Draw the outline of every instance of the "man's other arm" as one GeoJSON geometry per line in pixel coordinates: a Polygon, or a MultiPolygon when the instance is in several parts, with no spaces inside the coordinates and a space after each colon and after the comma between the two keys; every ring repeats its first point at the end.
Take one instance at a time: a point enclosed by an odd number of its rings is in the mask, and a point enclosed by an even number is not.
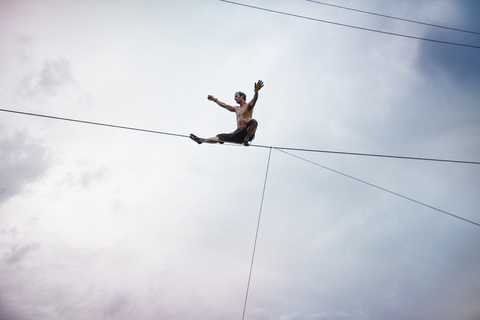
{"type": "Polygon", "coordinates": [[[235,107],[231,106],[220,101],[218,99],[211,95],[208,95],[208,100],[210,100],[216,103],[220,106],[232,112],[235,112],[235,107]]]}

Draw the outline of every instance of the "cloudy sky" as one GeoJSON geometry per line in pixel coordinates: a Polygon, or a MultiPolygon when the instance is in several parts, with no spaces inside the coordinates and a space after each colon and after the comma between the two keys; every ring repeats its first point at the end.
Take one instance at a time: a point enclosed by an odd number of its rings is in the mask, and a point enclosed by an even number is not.
{"type": "MultiPolygon", "coordinates": [[[[480,227],[323,168],[326,167],[480,224],[480,165],[392,159],[292,151],[287,154],[275,149],[226,145],[199,145],[184,137],[132,131],[2,112],[0,116],[0,320],[39,319],[132,319],[199,320],[241,319],[267,167],[268,173],[245,319],[259,320],[480,319],[480,227]]],[[[233,94],[240,89],[252,98],[254,82],[261,78],[265,83],[253,114],[259,123],[255,145],[300,148],[474,161],[480,160],[480,49],[403,38],[302,19],[235,5],[217,0],[81,0],[0,0],[0,108],[185,135],[211,136],[236,129],[235,116],[205,98],[209,94],[234,105],[233,94]]],[[[245,4],[339,23],[480,47],[480,36],[367,15],[301,0],[245,0],[245,4]]],[[[466,30],[480,32],[480,3],[476,0],[331,0],[333,4],[466,30]]]]}

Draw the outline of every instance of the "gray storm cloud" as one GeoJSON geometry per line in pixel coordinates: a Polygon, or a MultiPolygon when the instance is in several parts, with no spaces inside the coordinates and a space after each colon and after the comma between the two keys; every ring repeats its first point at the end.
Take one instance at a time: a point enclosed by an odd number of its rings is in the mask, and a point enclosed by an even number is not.
{"type": "Polygon", "coordinates": [[[26,133],[19,132],[12,134],[7,133],[0,123],[0,203],[13,196],[19,193],[30,183],[35,181],[43,176],[47,171],[51,164],[47,149],[40,143],[26,133]]]}

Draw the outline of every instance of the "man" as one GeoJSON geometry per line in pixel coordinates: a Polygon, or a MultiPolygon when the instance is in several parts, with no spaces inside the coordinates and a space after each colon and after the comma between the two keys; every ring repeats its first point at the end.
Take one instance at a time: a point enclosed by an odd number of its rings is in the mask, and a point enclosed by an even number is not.
{"type": "Polygon", "coordinates": [[[232,112],[236,112],[237,126],[237,130],[231,133],[223,133],[211,138],[206,139],[200,138],[193,134],[190,135],[190,138],[200,144],[204,142],[209,143],[219,143],[223,144],[225,142],[243,143],[247,147],[254,138],[258,124],[256,120],[252,118],[253,112],[258,96],[258,91],[264,86],[263,81],[260,80],[254,84],[254,91],[255,93],[253,99],[248,103],[246,103],[246,95],[242,92],[237,92],[235,95],[235,100],[240,106],[230,106],[220,101],[211,95],[208,95],[207,99],[215,102],[220,106],[232,112]]]}

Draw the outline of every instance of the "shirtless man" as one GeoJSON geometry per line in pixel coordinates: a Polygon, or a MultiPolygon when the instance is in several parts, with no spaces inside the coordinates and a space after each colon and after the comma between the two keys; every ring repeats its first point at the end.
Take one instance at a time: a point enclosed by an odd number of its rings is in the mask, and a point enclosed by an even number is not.
{"type": "Polygon", "coordinates": [[[211,95],[208,95],[208,100],[214,101],[220,106],[232,112],[236,112],[237,126],[237,130],[231,133],[223,133],[211,138],[206,139],[200,138],[193,134],[190,135],[190,138],[200,144],[204,142],[209,143],[219,143],[223,144],[225,141],[237,143],[242,143],[246,146],[248,146],[250,141],[254,139],[258,124],[256,120],[252,119],[253,109],[258,98],[258,91],[264,86],[263,81],[260,80],[254,84],[254,89],[255,93],[253,99],[248,103],[246,103],[246,95],[242,92],[237,92],[235,95],[235,100],[240,106],[231,106],[220,101],[211,95]]]}

